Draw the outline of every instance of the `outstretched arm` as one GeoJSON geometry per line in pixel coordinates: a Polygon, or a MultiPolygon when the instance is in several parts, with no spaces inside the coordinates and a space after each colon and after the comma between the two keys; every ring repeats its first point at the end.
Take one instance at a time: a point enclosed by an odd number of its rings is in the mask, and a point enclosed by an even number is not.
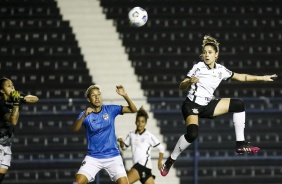
{"type": "Polygon", "coordinates": [[[34,103],[38,101],[40,99],[36,96],[32,95],[27,95],[23,97],[24,101],[28,103],[34,103]]]}
{"type": "Polygon", "coordinates": [[[119,95],[123,96],[126,101],[128,105],[129,106],[123,106],[122,111],[124,113],[133,113],[137,112],[137,109],[135,105],[127,94],[123,86],[121,85],[117,86],[116,87],[116,91],[119,95]]]}
{"type": "Polygon", "coordinates": [[[277,75],[276,74],[270,75],[266,75],[260,76],[245,74],[234,73],[234,76],[233,74],[232,79],[243,82],[254,81],[273,81],[274,78],[277,78],[277,75]]]}

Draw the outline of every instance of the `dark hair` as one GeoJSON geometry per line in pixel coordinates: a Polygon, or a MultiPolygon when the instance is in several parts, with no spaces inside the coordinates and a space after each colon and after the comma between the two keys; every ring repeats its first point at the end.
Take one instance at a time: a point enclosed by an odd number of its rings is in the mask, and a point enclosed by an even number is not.
{"type": "MultiPolygon", "coordinates": [[[[0,85],[1,85],[0,89],[3,89],[4,85],[4,82],[8,80],[11,80],[5,77],[4,77],[0,79],[0,85]]],[[[3,97],[4,96],[3,93],[0,93],[0,97],[3,97]]]]}
{"type": "Polygon", "coordinates": [[[143,107],[142,105],[139,110],[137,112],[136,119],[136,123],[138,118],[139,117],[143,117],[141,116],[145,117],[145,119],[146,123],[148,118],[149,118],[148,114],[143,107]]]}
{"type": "MultiPolygon", "coordinates": [[[[219,51],[219,42],[216,42],[218,41],[214,38],[210,36],[206,36],[208,35],[204,36],[202,47],[202,49],[203,51],[204,47],[208,45],[213,47],[213,48],[216,52],[217,54],[219,51]]],[[[204,60],[203,59],[203,52],[200,56],[200,59],[204,60]]]]}
{"type": "Polygon", "coordinates": [[[4,82],[8,80],[11,80],[5,77],[2,78],[0,80],[1,89],[3,89],[4,82]]]}

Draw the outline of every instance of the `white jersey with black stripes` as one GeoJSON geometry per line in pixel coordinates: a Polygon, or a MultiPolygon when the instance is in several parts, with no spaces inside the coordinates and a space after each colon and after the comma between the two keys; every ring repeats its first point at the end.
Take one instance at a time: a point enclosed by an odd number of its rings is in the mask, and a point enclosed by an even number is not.
{"type": "Polygon", "coordinates": [[[193,83],[188,90],[188,92],[187,96],[190,100],[195,102],[199,104],[200,105],[207,105],[209,101],[211,101],[214,97],[214,92],[221,82],[222,80],[226,80],[230,79],[233,75],[233,72],[227,69],[227,68],[220,64],[216,63],[215,64],[214,68],[211,68],[203,62],[201,61],[195,64],[194,64],[193,68],[188,72],[187,77],[192,78],[192,77],[196,77],[200,80],[196,83],[193,83]]]}
{"type": "Polygon", "coordinates": [[[131,146],[133,160],[133,164],[139,163],[140,164],[150,169],[152,169],[151,155],[151,149],[155,147],[159,150],[160,154],[164,152],[164,148],[162,144],[160,142],[152,133],[147,130],[144,131],[144,132],[140,134],[136,131],[132,131],[129,133],[124,141],[125,146],[127,147],[131,146]]]}

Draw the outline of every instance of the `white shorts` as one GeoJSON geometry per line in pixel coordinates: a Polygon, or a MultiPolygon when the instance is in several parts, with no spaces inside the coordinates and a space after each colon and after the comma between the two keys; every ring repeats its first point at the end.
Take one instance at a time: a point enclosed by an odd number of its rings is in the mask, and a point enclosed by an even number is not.
{"type": "Polygon", "coordinates": [[[0,168],[7,169],[10,167],[11,160],[11,156],[12,152],[11,151],[11,147],[9,146],[4,146],[0,145],[0,168]]]}
{"type": "Polygon", "coordinates": [[[112,181],[115,181],[120,178],[125,176],[126,178],[127,176],[127,174],[121,156],[117,156],[112,158],[104,159],[99,159],[88,156],[86,156],[82,162],[82,164],[77,174],[82,174],[86,176],[88,180],[88,182],[91,182],[95,180],[95,177],[98,172],[103,169],[105,169],[108,173],[112,181]]]}

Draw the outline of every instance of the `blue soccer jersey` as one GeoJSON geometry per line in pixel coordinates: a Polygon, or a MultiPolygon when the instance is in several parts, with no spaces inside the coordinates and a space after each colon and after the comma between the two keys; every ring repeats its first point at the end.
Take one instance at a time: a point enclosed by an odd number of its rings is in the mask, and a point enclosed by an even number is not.
{"type": "MultiPolygon", "coordinates": [[[[85,126],[87,139],[88,143],[88,151],[87,155],[92,157],[101,159],[110,158],[120,155],[117,143],[115,131],[115,127],[114,123],[117,115],[122,114],[122,105],[102,105],[101,111],[97,113],[91,113],[84,118],[83,125],[85,126]]],[[[86,112],[84,111],[79,114],[78,120],[86,112]]]]}

